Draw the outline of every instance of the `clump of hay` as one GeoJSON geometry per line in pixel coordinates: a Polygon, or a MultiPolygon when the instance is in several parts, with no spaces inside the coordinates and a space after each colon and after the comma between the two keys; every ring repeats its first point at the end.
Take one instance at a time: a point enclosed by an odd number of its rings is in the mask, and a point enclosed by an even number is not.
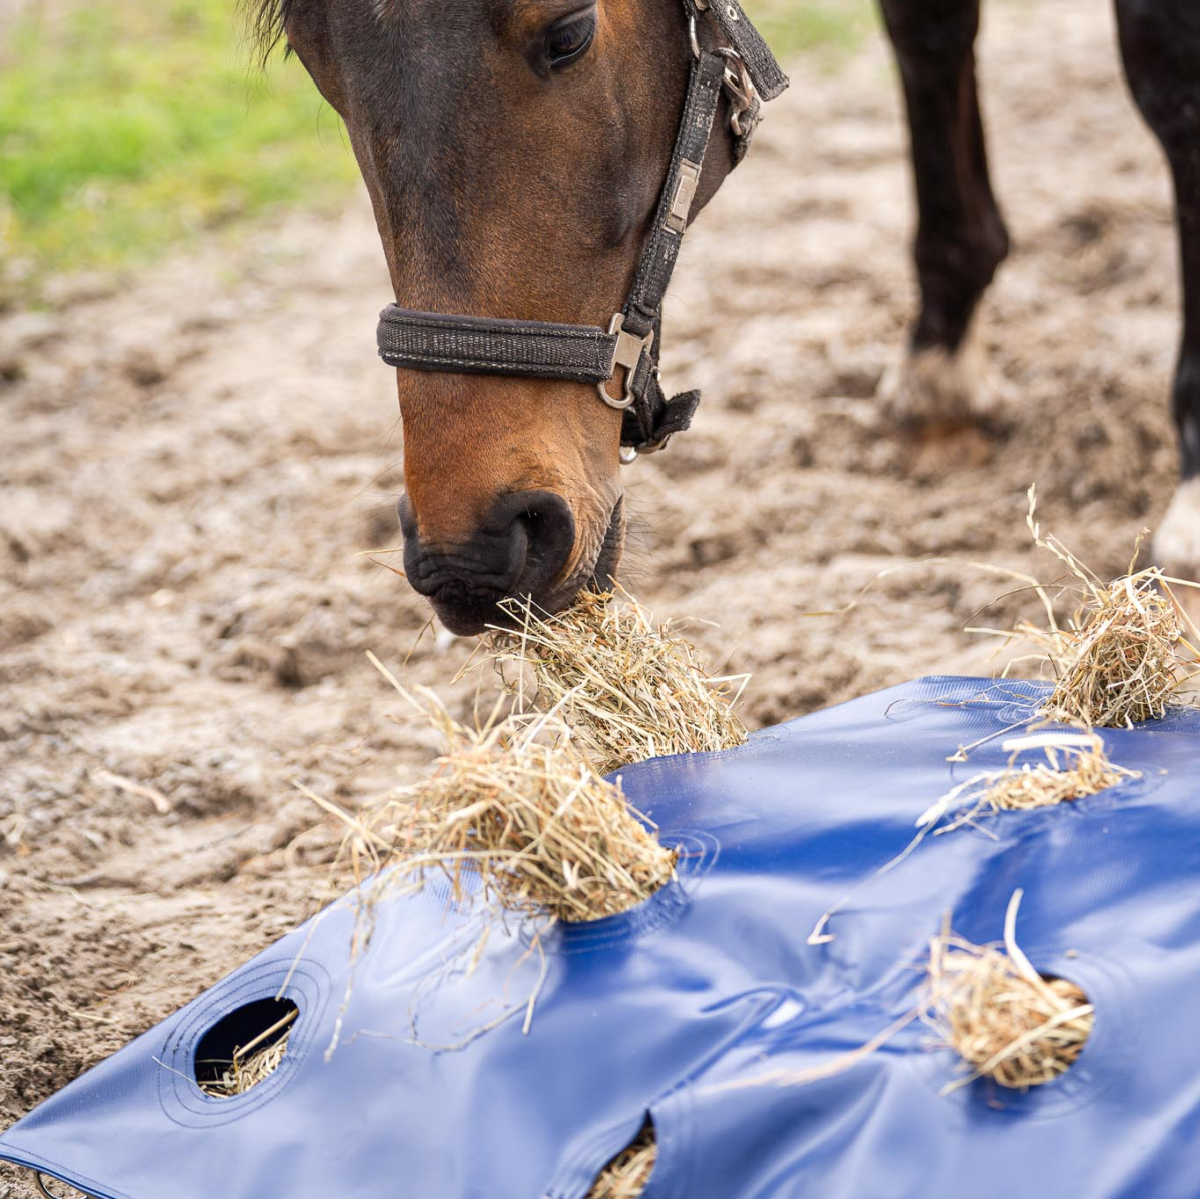
{"type": "Polygon", "coordinates": [[[1066,1071],[1076,1061],[1092,1030],[1095,1011],[1080,988],[1066,980],[1041,977],[1015,941],[1015,922],[1022,894],[1020,890],[1013,893],[1006,916],[1003,945],[977,945],[950,933],[948,926],[931,942],[927,976],[928,1002],[926,1017],[969,1068],[967,1074],[944,1087],[946,1093],[984,1076],[1009,1089],[1024,1089],[1049,1082],[1066,1071]]]}
{"type": "Polygon", "coordinates": [[[733,710],[748,676],[712,676],[702,667],[695,647],[663,625],[655,625],[650,616],[631,596],[583,593],[569,610],[550,616],[539,611],[527,600],[509,600],[505,606],[517,624],[514,631],[497,631],[493,649],[500,667],[515,667],[516,681],[510,685],[524,703],[527,672],[534,682],[533,700],[539,707],[559,713],[602,775],[635,761],[676,753],[719,750],[741,744],[747,737],[745,726],[733,710]]]}
{"type": "Polygon", "coordinates": [[[512,912],[551,916],[566,922],[588,921],[621,912],[646,899],[673,876],[676,852],[660,844],[648,825],[628,804],[619,786],[598,775],[571,727],[556,713],[495,715],[478,730],[457,722],[431,692],[423,692],[424,703],[408,693],[372,655],[376,667],[441,731],[445,748],[428,778],[389,794],[383,802],[354,817],[333,808],[351,826],[354,853],[364,855],[373,872],[391,868],[389,878],[406,879],[415,889],[424,885],[431,871],[448,879],[456,902],[469,903],[475,899],[512,912]]]}
{"type": "Polygon", "coordinates": [[[917,820],[923,832],[932,825],[938,835],[975,822],[980,816],[1005,811],[1021,811],[1054,806],[1086,798],[1127,780],[1139,777],[1139,773],[1115,764],[1108,757],[1102,738],[1093,732],[1069,733],[1056,731],[1007,739],[1002,748],[1010,753],[1008,765],[1002,769],[982,772],[952,789],[917,820]],[[1025,751],[1042,749],[1046,761],[1017,763],[1018,758],[1025,751]],[[958,813],[942,823],[953,811],[958,813]]]}
{"type": "Polygon", "coordinates": [[[647,1116],[634,1140],[614,1157],[601,1171],[587,1193],[590,1200],[633,1200],[641,1196],[652,1172],[657,1155],[657,1142],[653,1122],[647,1116]]]}
{"type": "Polygon", "coordinates": [[[1168,577],[1156,566],[1134,571],[1140,539],[1128,572],[1107,584],[1052,535],[1043,536],[1036,515],[1036,488],[1030,487],[1027,523],[1036,544],[1056,556],[1075,579],[1081,600],[1066,625],[1060,625],[1044,586],[1029,579],[1041,599],[1047,622],[1045,629],[1024,621],[1013,631],[1040,646],[1054,678],[1054,688],[1041,711],[1049,719],[1091,726],[1126,727],[1163,716],[1170,701],[1178,699],[1181,687],[1200,669],[1200,633],[1175,597],[1171,585],[1198,587],[1192,582],[1168,577]]]}
{"type": "Polygon", "coordinates": [[[209,1095],[219,1098],[228,1098],[245,1093],[264,1080],[279,1067],[286,1052],[291,1026],[298,1014],[298,1010],[294,1010],[243,1046],[235,1048],[231,1059],[217,1076],[198,1080],[198,1086],[209,1095]]]}

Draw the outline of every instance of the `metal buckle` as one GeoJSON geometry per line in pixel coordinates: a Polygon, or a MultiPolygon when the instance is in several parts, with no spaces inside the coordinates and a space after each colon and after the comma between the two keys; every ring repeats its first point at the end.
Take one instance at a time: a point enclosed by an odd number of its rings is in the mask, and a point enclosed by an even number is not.
{"type": "Polygon", "coordinates": [[[635,397],[632,388],[634,376],[644,354],[649,351],[653,341],[653,328],[643,338],[623,330],[623,313],[615,313],[611,318],[608,333],[617,336],[608,379],[596,384],[600,399],[611,408],[624,411],[634,403],[635,397]],[[611,396],[605,384],[613,379],[619,366],[626,371],[622,383],[622,395],[618,398],[611,396]]]}
{"type": "Polygon", "coordinates": [[[743,129],[741,119],[747,112],[751,111],[758,96],[745,61],[739,53],[731,47],[719,47],[715,52],[726,60],[723,82],[723,86],[730,100],[730,126],[737,137],[743,136],[747,131],[743,129]]]}

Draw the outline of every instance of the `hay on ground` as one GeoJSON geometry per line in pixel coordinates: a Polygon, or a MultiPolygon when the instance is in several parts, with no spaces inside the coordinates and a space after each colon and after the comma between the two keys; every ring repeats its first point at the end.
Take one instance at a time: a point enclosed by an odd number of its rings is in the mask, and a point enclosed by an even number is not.
{"type": "Polygon", "coordinates": [[[1025,1089],[1054,1080],[1076,1061],[1093,1027],[1094,1009],[1078,986],[1060,978],[1042,978],[1026,957],[1015,940],[1015,923],[1022,893],[1016,890],[1006,912],[1004,945],[976,945],[945,930],[931,941],[927,980],[928,996],[927,1019],[961,1058],[969,1071],[944,1089],[949,1091],[986,1076],[1007,1089],[1025,1089]]]}
{"type": "Polygon", "coordinates": [[[509,600],[506,607],[516,623],[515,631],[496,631],[494,653],[521,705],[527,698],[542,709],[555,711],[575,732],[578,742],[602,775],[630,763],[661,755],[724,749],[746,741],[746,729],[733,709],[748,676],[712,676],[702,667],[695,647],[663,625],[655,625],[646,610],[624,592],[618,595],[583,593],[572,608],[553,616],[542,613],[527,600],[509,600]]]}
{"type": "Polygon", "coordinates": [[[425,692],[421,703],[374,660],[389,681],[439,728],[446,746],[430,778],[397,790],[355,818],[336,810],[350,825],[352,852],[363,856],[372,870],[395,868],[389,875],[420,888],[431,871],[447,877],[457,902],[470,902],[477,892],[483,903],[522,913],[551,916],[569,922],[592,920],[620,912],[644,900],[673,876],[676,854],[659,843],[645,821],[629,806],[619,786],[598,776],[571,728],[556,714],[495,716],[478,731],[457,723],[432,693],[425,692]]]}
{"type": "Polygon", "coordinates": [[[278,1068],[286,1052],[291,1026],[298,1014],[298,1010],[294,1010],[243,1046],[235,1048],[230,1063],[224,1064],[220,1076],[197,1080],[200,1088],[209,1095],[219,1098],[227,1098],[242,1094],[263,1081],[278,1068]]]}
{"type": "Polygon", "coordinates": [[[1031,579],[1046,614],[1046,628],[1022,621],[1011,633],[1028,637],[1041,648],[1054,680],[1054,689],[1041,711],[1049,719],[1092,727],[1125,727],[1164,716],[1168,703],[1179,700],[1182,687],[1200,672],[1200,633],[1172,592],[1172,586],[1197,587],[1193,582],[1169,578],[1155,565],[1135,572],[1131,561],[1129,572],[1107,584],[1052,535],[1043,536],[1036,515],[1036,488],[1030,488],[1027,522],[1036,545],[1052,553],[1069,570],[1081,600],[1067,624],[1060,626],[1044,586],[1031,579]]]}
{"type": "Polygon", "coordinates": [[[654,1125],[648,1115],[634,1140],[614,1157],[601,1171],[587,1193],[589,1200],[634,1200],[642,1195],[653,1169],[657,1154],[657,1145],[654,1125]]]}

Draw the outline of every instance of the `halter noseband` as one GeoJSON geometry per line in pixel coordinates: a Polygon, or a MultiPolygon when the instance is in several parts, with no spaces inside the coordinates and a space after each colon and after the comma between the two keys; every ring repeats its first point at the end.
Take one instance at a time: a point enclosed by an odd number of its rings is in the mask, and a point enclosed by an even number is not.
{"type": "Polygon", "coordinates": [[[721,94],[728,96],[735,166],[744,156],[764,100],[773,99],[787,87],[788,79],[736,0],[683,0],[693,58],[686,98],[667,176],[649,233],[641,251],[634,283],[621,311],[613,315],[607,327],[419,312],[391,304],[382,311],[376,335],[380,357],[391,366],[437,372],[494,374],[593,383],[603,403],[624,413],[621,433],[622,461],[663,448],[672,434],[688,428],[700,400],[695,389],[667,399],[657,377],[662,303],[677,259],[702,171],[721,94]],[[710,52],[701,46],[697,26],[701,13],[712,18],[729,44],[710,52]],[[607,386],[619,377],[619,392],[615,395],[607,386]]]}

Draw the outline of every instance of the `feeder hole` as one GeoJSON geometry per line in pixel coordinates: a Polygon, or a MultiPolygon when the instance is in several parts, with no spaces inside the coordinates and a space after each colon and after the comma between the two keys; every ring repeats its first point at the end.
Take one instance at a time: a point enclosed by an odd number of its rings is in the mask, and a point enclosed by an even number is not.
{"type": "Polygon", "coordinates": [[[224,1016],[209,1028],[197,1044],[193,1060],[193,1075],[198,1085],[209,1095],[224,1098],[249,1090],[269,1074],[276,1064],[257,1072],[248,1082],[242,1069],[255,1057],[263,1054],[289,1035],[299,1011],[298,1006],[290,1000],[271,997],[245,1004],[224,1016]]]}
{"type": "Polygon", "coordinates": [[[642,1195],[652,1173],[657,1154],[657,1144],[654,1123],[648,1112],[642,1125],[633,1140],[613,1157],[598,1174],[587,1194],[588,1200],[635,1200],[642,1195]]]}

